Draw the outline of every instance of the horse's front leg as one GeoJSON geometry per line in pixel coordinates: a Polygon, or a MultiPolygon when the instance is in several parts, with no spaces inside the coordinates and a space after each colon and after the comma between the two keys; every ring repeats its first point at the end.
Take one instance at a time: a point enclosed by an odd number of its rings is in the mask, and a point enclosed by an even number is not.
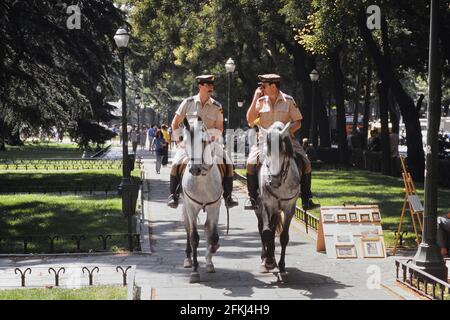
{"type": "Polygon", "coordinates": [[[291,211],[287,214],[285,214],[285,219],[283,224],[283,228],[282,232],[280,236],[281,251],[280,258],[278,264],[280,274],[284,275],[286,273],[285,268],[285,256],[287,244],[289,243],[289,230],[291,221],[294,214],[295,206],[295,202],[294,205],[291,211]]]}
{"type": "MultiPolygon", "coordinates": [[[[266,250],[266,248],[263,239],[263,224],[262,213],[263,212],[259,211],[257,212],[256,213],[257,220],[258,222],[258,230],[260,235],[261,245],[261,262],[264,263],[264,261],[267,255],[266,250]]],[[[257,210],[259,210],[258,208],[257,210]]]]}
{"type": "Polygon", "coordinates": [[[191,268],[192,266],[192,261],[191,257],[192,249],[190,239],[190,227],[189,218],[187,214],[185,206],[183,206],[182,212],[184,220],[184,225],[186,233],[186,250],[185,248],[186,257],[184,260],[183,267],[186,268],[191,268]]]}
{"type": "Polygon", "coordinates": [[[264,203],[262,212],[263,224],[262,238],[263,244],[266,249],[266,257],[264,263],[265,268],[269,271],[276,267],[275,254],[275,227],[271,225],[272,220],[271,218],[275,208],[270,208],[264,203]]]}
{"type": "Polygon", "coordinates": [[[206,269],[208,273],[214,273],[215,271],[212,259],[213,254],[216,253],[219,247],[218,221],[220,208],[217,207],[208,212],[207,219],[205,223],[205,230],[207,242],[207,248],[205,257],[206,261],[206,269]]]}
{"type": "Polygon", "coordinates": [[[199,243],[199,237],[196,223],[197,215],[193,214],[189,216],[189,235],[190,239],[189,239],[191,246],[193,262],[192,265],[192,269],[190,277],[190,283],[195,283],[200,281],[200,275],[198,272],[198,268],[197,251],[199,243]]]}

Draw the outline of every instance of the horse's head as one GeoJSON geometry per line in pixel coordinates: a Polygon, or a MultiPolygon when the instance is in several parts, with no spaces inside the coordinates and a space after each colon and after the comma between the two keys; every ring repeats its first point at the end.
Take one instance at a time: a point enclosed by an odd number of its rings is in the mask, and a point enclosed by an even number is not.
{"type": "Polygon", "coordinates": [[[213,149],[211,146],[211,138],[204,126],[201,118],[199,117],[190,122],[185,117],[184,126],[183,139],[186,143],[186,149],[189,159],[188,167],[191,174],[195,176],[206,175],[209,171],[213,164],[213,149]]]}
{"type": "Polygon", "coordinates": [[[284,176],[289,168],[290,160],[293,156],[293,149],[291,139],[289,134],[290,122],[285,125],[281,122],[277,121],[267,130],[260,128],[265,136],[265,161],[268,173],[268,182],[270,186],[276,188],[280,186],[284,176]]]}

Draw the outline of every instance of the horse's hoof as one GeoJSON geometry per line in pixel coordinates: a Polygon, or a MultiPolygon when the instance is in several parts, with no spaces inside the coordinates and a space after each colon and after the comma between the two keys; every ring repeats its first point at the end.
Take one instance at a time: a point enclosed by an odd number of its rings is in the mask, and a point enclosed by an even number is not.
{"type": "Polygon", "coordinates": [[[271,263],[267,263],[267,261],[264,265],[266,269],[270,271],[276,268],[277,266],[276,262],[271,263]]]}
{"type": "Polygon", "coordinates": [[[190,278],[190,283],[196,283],[200,282],[200,274],[197,272],[193,273],[191,273],[190,278]]]}
{"type": "Polygon", "coordinates": [[[185,258],[183,267],[186,268],[192,268],[192,260],[189,258],[185,258]]]}
{"type": "Polygon", "coordinates": [[[215,273],[215,269],[213,264],[209,264],[211,265],[206,265],[206,272],[209,273],[215,273]]]}
{"type": "Polygon", "coordinates": [[[285,272],[280,272],[277,274],[278,282],[283,283],[287,283],[288,281],[287,273],[285,272]]]}
{"type": "Polygon", "coordinates": [[[262,273],[269,273],[269,270],[266,268],[265,264],[265,260],[263,260],[259,267],[259,272],[262,273]]]}

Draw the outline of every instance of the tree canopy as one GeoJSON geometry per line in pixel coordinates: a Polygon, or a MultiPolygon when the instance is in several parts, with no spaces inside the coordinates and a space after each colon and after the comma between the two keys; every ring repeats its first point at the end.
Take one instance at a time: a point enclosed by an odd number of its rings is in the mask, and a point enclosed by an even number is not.
{"type": "Polygon", "coordinates": [[[2,17],[0,24],[0,71],[0,124],[2,136],[12,142],[20,142],[18,135],[19,131],[41,129],[48,130],[52,127],[68,128],[72,136],[85,147],[88,142],[102,142],[111,137],[111,133],[98,124],[107,121],[111,120],[111,107],[104,103],[104,97],[113,93],[114,89],[111,81],[117,74],[118,65],[115,57],[113,36],[117,28],[125,24],[125,17],[110,1],[104,0],[94,1],[84,0],[77,3],[81,13],[80,29],[69,29],[66,23],[72,12],[67,13],[67,5],[61,2],[41,0],[22,1],[6,0],[0,3],[0,13],[2,17]]]}

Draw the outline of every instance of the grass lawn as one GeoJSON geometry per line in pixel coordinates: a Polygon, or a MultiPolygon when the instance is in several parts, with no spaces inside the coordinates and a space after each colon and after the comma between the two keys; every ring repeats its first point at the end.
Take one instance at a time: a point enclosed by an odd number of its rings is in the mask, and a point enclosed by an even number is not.
{"type": "Polygon", "coordinates": [[[58,158],[81,158],[83,152],[78,149],[78,145],[75,143],[62,143],[51,142],[47,143],[43,143],[37,144],[27,143],[23,146],[6,146],[7,151],[0,151],[0,159],[35,159],[58,158]]]}
{"type": "Polygon", "coordinates": [[[127,300],[127,287],[119,286],[96,286],[94,287],[89,287],[76,289],[54,288],[24,289],[4,290],[0,290],[0,300],[127,300]]]}
{"type": "MultiPolygon", "coordinates": [[[[375,204],[379,205],[384,233],[387,246],[393,246],[395,238],[393,230],[397,230],[405,195],[403,179],[382,175],[379,173],[351,169],[347,171],[341,170],[329,170],[313,171],[312,182],[312,191],[314,195],[314,201],[319,202],[323,206],[341,206],[345,203],[358,205],[375,204]]],[[[450,190],[440,188],[438,195],[438,215],[443,215],[450,211],[450,190]]],[[[402,229],[408,231],[404,244],[406,246],[415,246],[414,238],[415,238],[408,210],[402,229]]],[[[424,198],[423,184],[416,183],[416,188],[423,205],[424,198]]],[[[320,213],[320,208],[310,212],[314,215],[318,217],[320,213]]],[[[236,170],[240,173],[245,175],[245,170],[236,170]]],[[[301,206],[301,200],[298,200],[298,206],[301,206]]]]}
{"type": "MultiPolygon", "coordinates": [[[[122,175],[122,170],[117,169],[105,170],[94,170],[58,170],[60,171],[34,170],[23,171],[17,170],[0,170],[0,192],[8,191],[23,192],[41,192],[43,190],[59,192],[59,190],[66,191],[79,191],[83,190],[87,191],[94,190],[109,190],[114,193],[121,181],[122,175]]],[[[132,175],[137,182],[140,172],[137,167],[132,171],[132,175]]]]}
{"type": "MultiPolygon", "coordinates": [[[[29,252],[49,252],[50,240],[42,235],[65,235],[54,243],[54,252],[77,252],[76,241],[71,239],[72,235],[85,235],[85,239],[81,241],[81,250],[92,249],[102,251],[102,242],[98,239],[98,235],[113,235],[119,233],[127,233],[127,219],[122,215],[121,204],[121,198],[117,196],[112,197],[98,196],[60,196],[52,195],[32,194],[19,196],[5,195],[0,195],[0,230],[2,230],[0,238],[5,237],[12,237],[31,236],[32,240],[28,245],[29,252]]],[[[13,243],[0,240],[0,253],[23,253],[23,241],[18,241],[13,243]]],[[[127,239],[122,236],[112,236],[107,243],[107,249],[115,251],[127,248],[127,239]]]]}

